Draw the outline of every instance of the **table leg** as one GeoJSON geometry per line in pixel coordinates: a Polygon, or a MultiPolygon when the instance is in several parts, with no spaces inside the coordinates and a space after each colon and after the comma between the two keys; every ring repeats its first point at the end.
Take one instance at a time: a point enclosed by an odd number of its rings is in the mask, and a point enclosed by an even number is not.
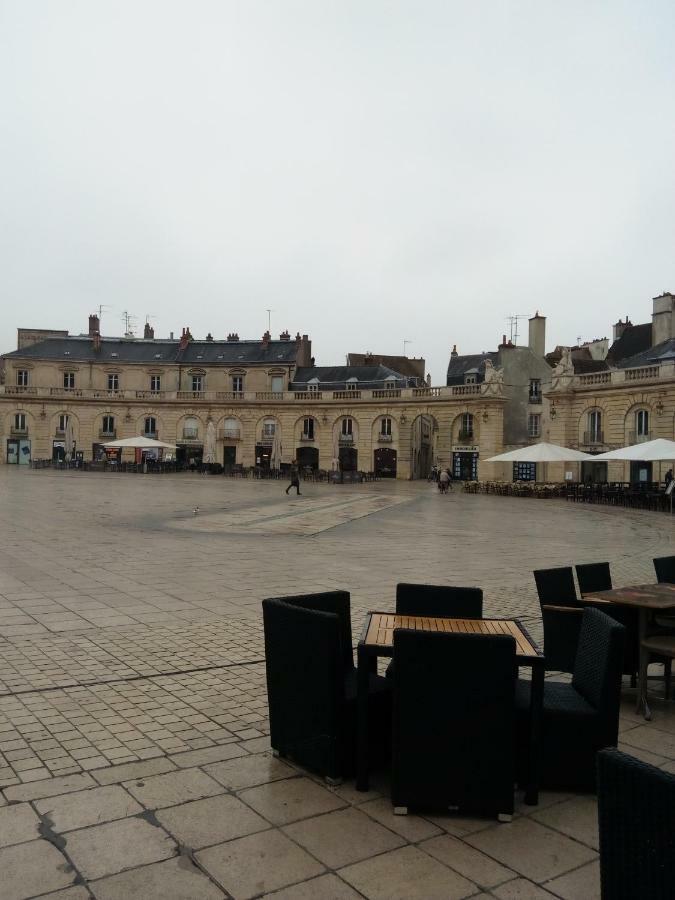
{"type": "Polygon", "coordinates": [[[542,721],[543,711],[544,677],[545,670],[543,661],[532,666],[530,713],[529,758],[529,768],[524,800],[527,805],[538,805],[542,721]]]}
{"type": "Polygon", "coordinates": [[[647,635],[647,625],[649,610],[640,607],[639,612],[638,623],[639,633],[638,637],[639,643],[639,668],[636,713],[643,712],[645,720],[651,721],[651,712],[649,708],[647,697],[648,673],[648,661],[649,653],[643,646],[643,642],[647,635]]]}
{"type": "Polygon", "coordinates": [[[365,791],[369,790],[368,765],[368,707],[370,656],[360,645],[357,650],[357,760],[356,787],[358,791],[365,791]]]}

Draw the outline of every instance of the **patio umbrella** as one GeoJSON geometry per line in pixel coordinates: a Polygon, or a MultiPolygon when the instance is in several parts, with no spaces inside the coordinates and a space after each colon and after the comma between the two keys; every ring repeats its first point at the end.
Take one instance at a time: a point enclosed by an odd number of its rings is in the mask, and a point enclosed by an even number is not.
{"type": "Polygon", "coordinates": [[[176,449],[176,445],[141,436],[137,436],[129,438],[116,440],[102,444],[107,448],[131,448],[150,449],[157,448],[176,449]]]}
{"type": "Polygon", "coordinates": [[[602,456],[595,456],[576,450],[545,442],[541,442],[529,446],[500,454],[486,460],[486,462],[520,462],[537,463],[583,461],[596,460],[602,456]]]}
{"type": "Polygon", "coordinates": [[[71,416],[68,415],[65,432],[65,455],[67,460],[71,459],[73,454],[75,442],[73,425],[71,416]]]}
{"type": "Polygon", "coordinates": [[[270,468],[272,469],[279,470],[281,465],[281,458],[282,450],[280,438],[275,430],[270,458],[270,468]]]}
{"type": "Polygon", "coordinates": [[[203,458],[203,464],[212,464],[216,462],[216,430],[213,421],[209,421],[207,425],[203,458]]]}
{"type": "Polygon", "coordinates": [[[670,461],[675,460],[675,441],[664,439],[656,439],[632,445],[596,455],[592,458],[599,461],[611,460],[632,461],[670,461]]]}

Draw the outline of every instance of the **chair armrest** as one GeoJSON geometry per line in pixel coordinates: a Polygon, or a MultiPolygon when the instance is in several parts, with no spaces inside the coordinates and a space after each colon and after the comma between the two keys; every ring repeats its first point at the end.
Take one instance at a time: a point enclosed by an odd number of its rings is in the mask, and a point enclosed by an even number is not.
{"type": "Polygon", "coordinates": [[[541,609],[547,611],[559,612],[564,613],[571,613],[577,615],[583,614],[583,608],[567,607],[551,605],[543,605],[542,603],[541,609]]]}

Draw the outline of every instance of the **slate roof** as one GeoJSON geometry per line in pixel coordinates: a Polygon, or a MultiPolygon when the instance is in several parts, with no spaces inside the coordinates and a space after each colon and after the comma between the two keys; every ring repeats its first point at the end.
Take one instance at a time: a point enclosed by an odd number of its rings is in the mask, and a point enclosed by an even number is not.
{"type": "Polygon", "coordinates": [[[373,365],[382,365],[389,368],[402,375],[412,377],[424,378],[425,374],[425,360],[422,358],[417,359],[404,356],[395,356],[376,354],[349,353],[347,356],[348,365],[355,366],[362,366],[367,364],[365,360],[369,359],[373,365]]]}
{"type": "Polygon", "coordinates": [[[302,388],[313,379],[318,379],[320,388],[323,385],[338,390],[343,389],[349,379],[357,378],[359,388],[367,389],[371,387],[377,388],[382,387],[382,383],[393,376],[399,384],[407,385],[407,379],[399,373],[385,366],[378,365],[376,366],[350,366],[302,367],[297,369],[292,384],[293,389],[302,388]]]}
{"type": "Polygon", "coordinates": [[[628,325],[621,336],[610,346],[607,359],[610,364],[619,365],[620,361],[649,350],[652,340],[652,323],[646,323],[637,325],[628,325]]]}
{"type": "Polygon", "coordinates": [[[464,384],[464,376],[469,373],[477,372],[477,381],[480,382],[484,380],[485,365],[486,360],[491,360],[492,364],[496,365],[498,361],[498,351],[485,352],[487,353],[458,356],[450,359],[447,371],[447,385],[460,384],[464,384]]]}
{"type": "Polygon", "coordinates": [[[190,341],[184,351],[179,351],[179,340],[101,338],[101,350],[95,351],[91,336],[71,336],[66,338],[49,339],[3,355],[3,358],[66,360],[82,362],[104,362],[156,364],[178,362],[182,364],[211,365],[289,364],[296,361],[298,347],[295,341],[272,341],[264,348],[262,341],[190,341]]]}
{"type": "Polygon", "coordinates": [[[670,361],[675,359],[675,337],[661,343],[642,352],[623,359],[615,363],[616,368],[631,368],[645,366],[654,365],[660,362],[670,361]]]}

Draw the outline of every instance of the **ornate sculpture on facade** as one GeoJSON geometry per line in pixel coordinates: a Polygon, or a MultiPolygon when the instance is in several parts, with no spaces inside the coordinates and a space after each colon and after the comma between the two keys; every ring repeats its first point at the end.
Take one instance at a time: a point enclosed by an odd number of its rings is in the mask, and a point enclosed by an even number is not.
{"type": "Polygon", "coordinates": [[[492,395],[496,395],[502,393],[504,374],[503,368],[496,368],[490,359],[485,359],[484,382],[485,387],[483,392],[492,395]]]}

